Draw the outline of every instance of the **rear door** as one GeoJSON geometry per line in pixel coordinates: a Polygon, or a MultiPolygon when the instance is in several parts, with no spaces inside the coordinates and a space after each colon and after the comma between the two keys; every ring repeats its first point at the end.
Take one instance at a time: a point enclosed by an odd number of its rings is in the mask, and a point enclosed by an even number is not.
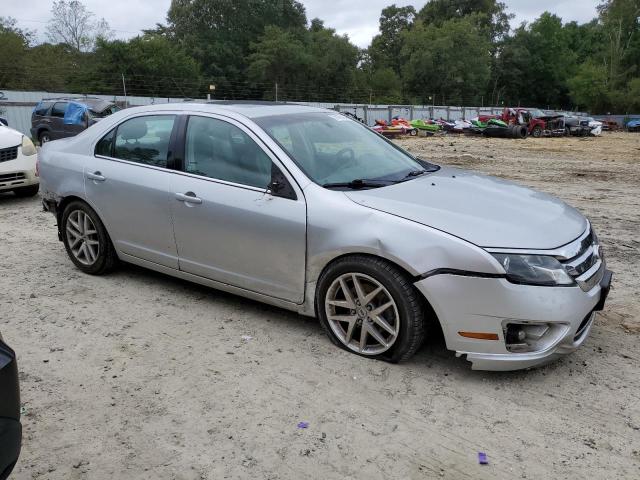
{"type": "Polygon", "coordinates": [[[209,116],[189,116],[184,139],[183,173],[171,177],[172,213],[181,270],[196,275],[287,301],[302,303],[304,294],[306,250],[306,205],[303,195],[272,153],[262,146],[260,140],[241,124],[225,117],[209,116]],[[278,196],[267,193],[268,185],[275,176],[287,189],[288,195],[278,196]]]}
{"type": "Polygon", "coordinates": [[[172,113],[142,115],[127,119],[107,134],[96,144],[94,156],[88,158],[85,167],[85,188],[87,197],[102,219],[117,250],[130,256],[174,269],[178,268],[177,253],[171,220],[169,200],[169,179],[173,174],[171,145],[173,132],[177,117],[172,113]]]}
{"type": "Polygon", "coordinates": [[[52,140],[63,138],[65,137],[65,133],[64,116],[66,109],[68,105],[68,102],[55,102],[51,110],[50,119],[50,131],[52,140]]]}

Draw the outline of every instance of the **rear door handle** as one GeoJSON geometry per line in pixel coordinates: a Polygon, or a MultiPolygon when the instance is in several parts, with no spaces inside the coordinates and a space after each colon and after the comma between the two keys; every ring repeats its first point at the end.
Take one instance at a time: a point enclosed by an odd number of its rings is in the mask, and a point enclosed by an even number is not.
{"type": "Polygon", "coordinates": [[[97,171],[93,173],[87,173],[86,176],[89,179],[98,182],[103,182],[107,179],[98,171],[97,171]]]}
{"type": "Polygon", "coordinates": [[[185,194],[179,193],[175,193],[175,198],[179,201],[181,201],[187,203],[198,204],[202,204],[202,199],[198,198],[193,192],[186,192],[185,194]]]}

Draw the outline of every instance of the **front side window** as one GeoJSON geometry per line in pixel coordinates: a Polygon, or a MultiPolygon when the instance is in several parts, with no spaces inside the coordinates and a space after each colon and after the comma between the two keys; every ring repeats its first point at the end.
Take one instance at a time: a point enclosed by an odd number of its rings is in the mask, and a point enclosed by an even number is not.
{"type": "Polygon", "coordinates": [[[415,173],[424,171],[424,165],[365,126],[337,113],[316,112],[262,117],[254,119],[264,131],[283,147],[307,175],[315,182],[321,185],[352,182],[356,180],[374,180],[383,184],[410,179],[415,173]]]}
{"type": "Polygon", "coordinates": [[[58,102],[54,104],[51,112],[51,116],[56,117],[63,118],[68,104],[67,102],[58,102]]]}
{"type": "Polygon", "coordinates": [[[271,160],[261,148],[244,132],[239,128],[225,121],[207,117],[191,116],[188,122],[185,146],[185,170],[190,173],[207,177],[260,188],[266,188],[271,181],[271,160]]]}
{"type": "Polygon", "coordinates": [[[113,157],[138,163],[167,168],[169,145],[175,119],[175,115],[155,115],[134,118],[124,122],[117,127],[115,135],[115,141],[113,157]]]}

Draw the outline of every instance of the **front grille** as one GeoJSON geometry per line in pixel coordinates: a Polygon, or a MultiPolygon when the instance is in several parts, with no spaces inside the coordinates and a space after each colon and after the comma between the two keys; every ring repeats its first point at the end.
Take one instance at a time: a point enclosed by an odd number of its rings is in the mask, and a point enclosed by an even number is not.
{"type": "Polygon", "coordinates": [[[14,182],[23,180],[26,178],[24,173],[20,172],[21,173],[16,173],[6,174],[0,175],[0,186],[5,186],[11,182],[14,182]]]}
{"type": "Polygon", "coordinates": [[[18,146],[14,146],[16,147],[12,147],[1,149],[0,150],[0,163],[3,162],[14,160],[17,158],[18,154],[18,146]]]}
{"type": "Polygon", "coordinates": [[[562,262],[567,271],[584,291],[588,291],[599,282],[604,272],[604,264],[600,245],[594,232],[590,229],[587,235],[579,241],[579,247],[576,254],[571,258],[562,262]]]}

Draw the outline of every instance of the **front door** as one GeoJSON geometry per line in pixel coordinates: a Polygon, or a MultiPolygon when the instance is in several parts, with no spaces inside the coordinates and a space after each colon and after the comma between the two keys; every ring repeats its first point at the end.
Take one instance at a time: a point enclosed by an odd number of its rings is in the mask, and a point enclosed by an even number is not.
{"type": "Polygon", "coordinates": [[[255,136],[234,121],[202,116],[191,116],[188,121],[185,135],[184,172],[171,176],[171,185],[173,220],[181,270],[220,282],[292,302],[302,303],[304,294],[306,243],[306,204],[300,192],[292,198],[284,198],[265,193],[270,182],[275,160],[260,147],[255,136]]]}
{"type": "Polygon", "coordinates": [[[171,220],[169,196],[170,177],[175,174],[168,167],[170,139],[176,116],[159,114],[135,117],[120,124],[98,142],[94,156],[87,159],[84,170],[86,195],[102,219],[117,250],[125,254],[178,270],[177,253],[171,220]]]}

